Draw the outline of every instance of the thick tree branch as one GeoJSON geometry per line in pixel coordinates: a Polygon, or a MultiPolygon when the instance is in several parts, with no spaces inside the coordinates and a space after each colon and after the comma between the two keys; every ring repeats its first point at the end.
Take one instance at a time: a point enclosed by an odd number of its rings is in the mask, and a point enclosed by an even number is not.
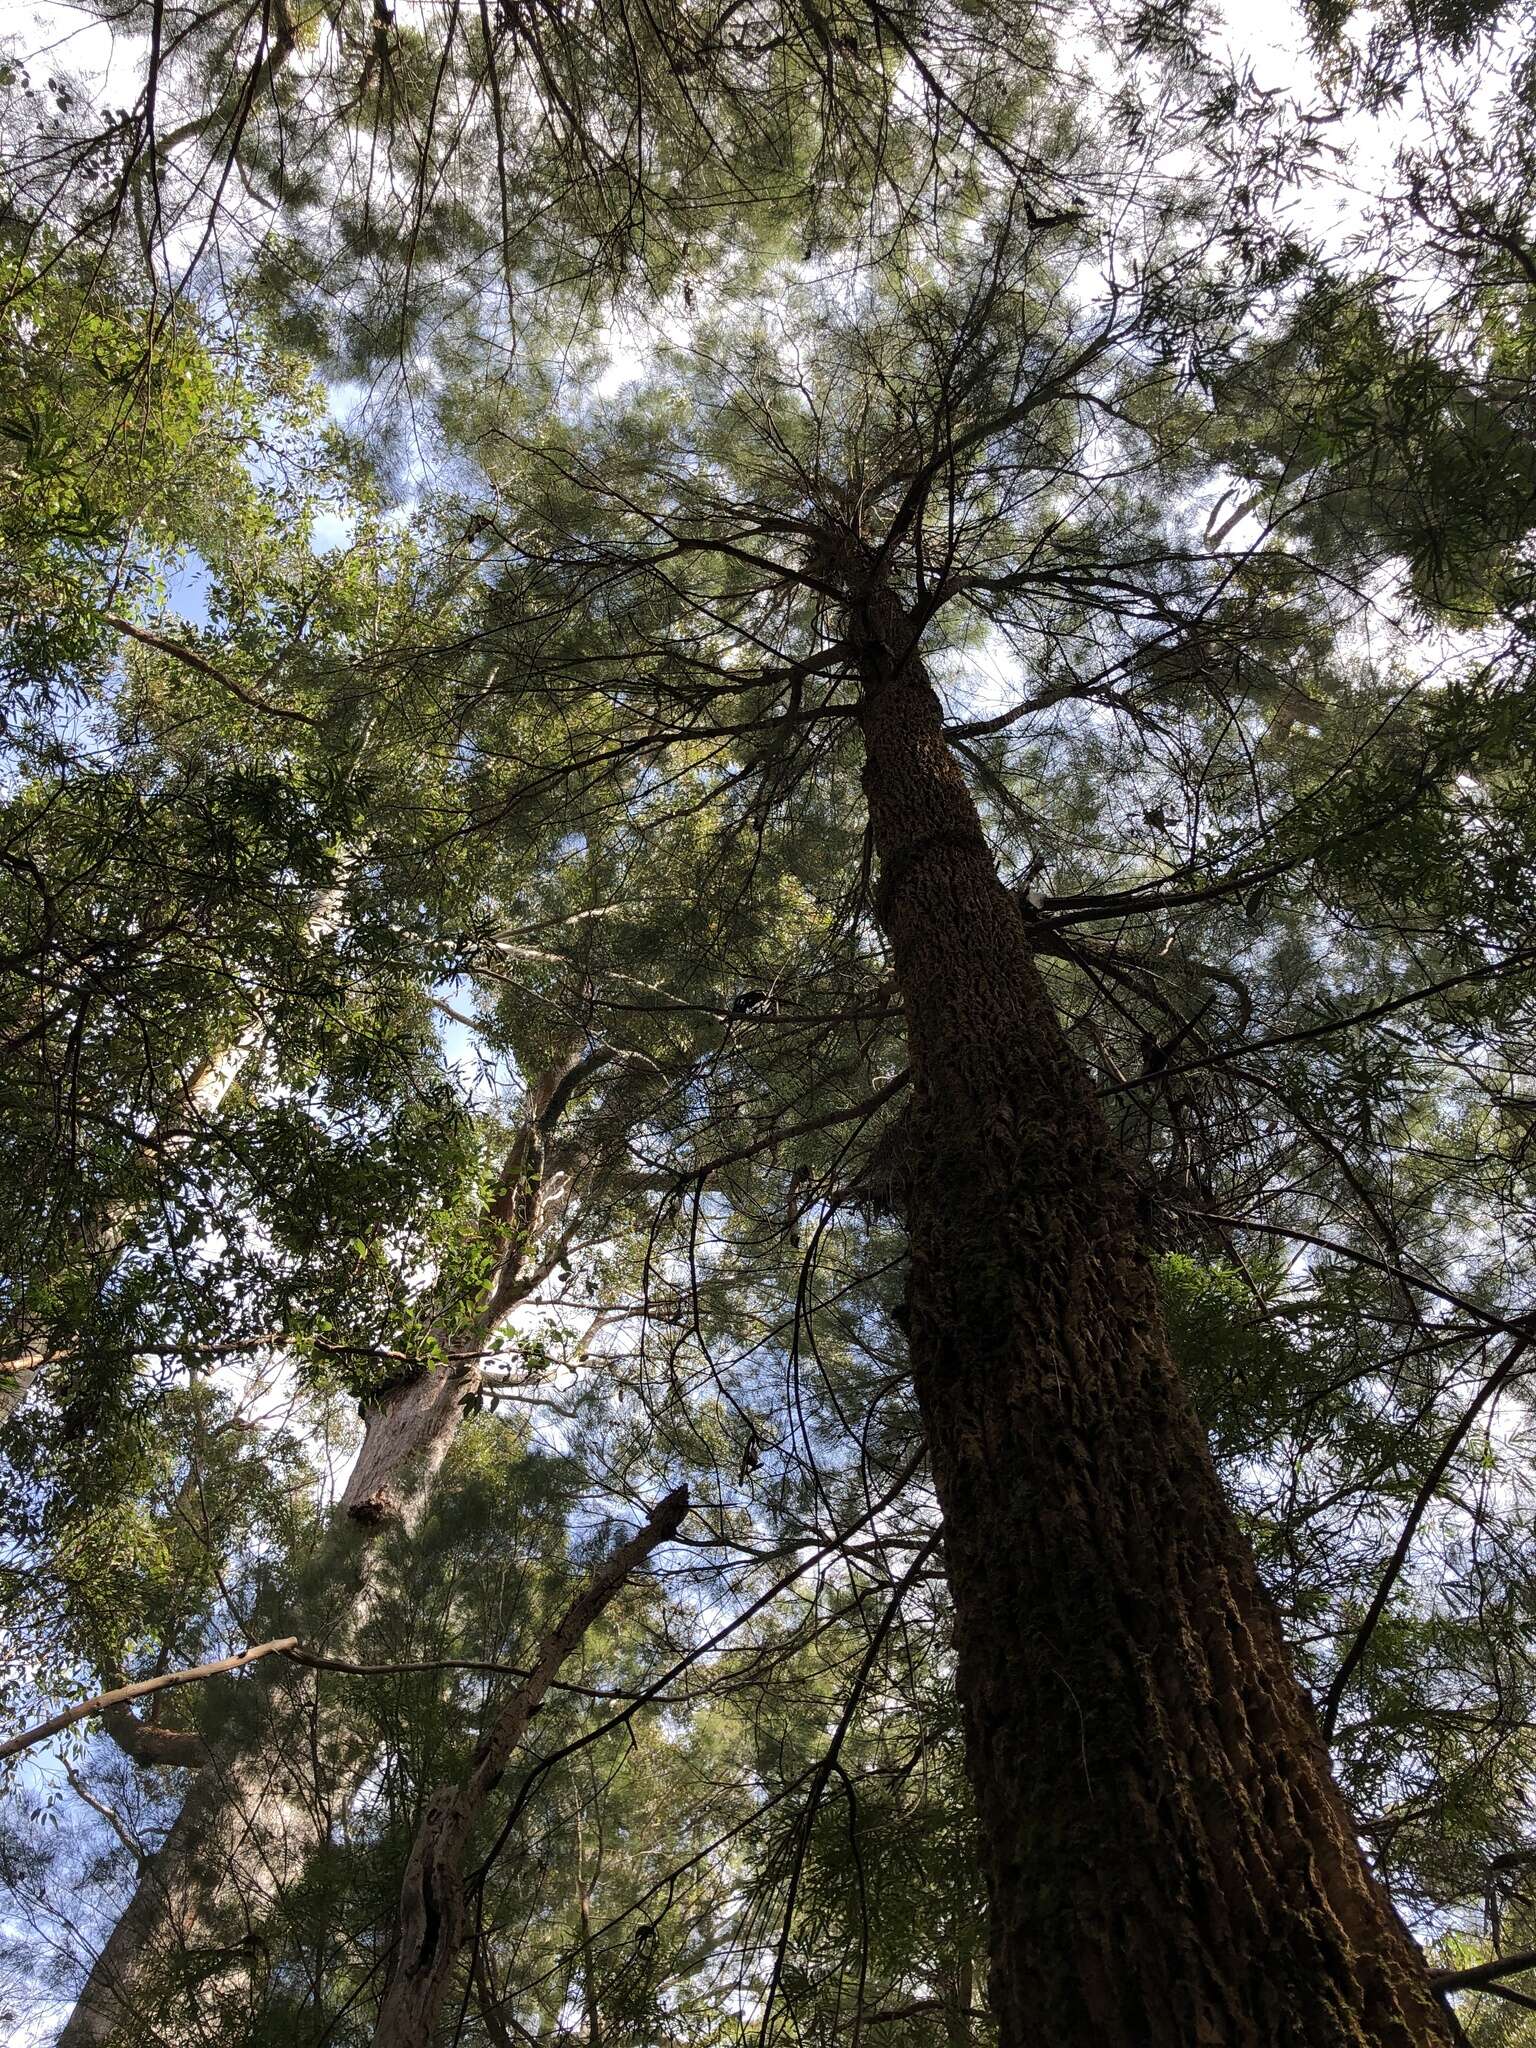
{"type": "Polygon", "coordinates": [[[199,1682],[218,1675],[243,1668],[273,1654],[288,1651],[297,1645],[298,1637],[288,1636],[255,1645],[233,1656],[122,1686],[84,1701],[0,1743],[0,1757],[15,1754],[87,1718],[172,1687],[199,1682]]]}
{"type": "Polygon", "coordinates": [[[200,1767],[207,1759],[208,1751],[203,1737],[195,1731],[163,1728],[139,1720],[127,1703],[103,1709],[102,1716],[103,1728],[117,1746],[136,1763],[147,1766],[200,1767]]]}
{"type": "Polygon", "coordinates": [[[374,2037],[377,2048],[413,2048],[430,2038],[461,1943],[465,1916],[464,1853],[470,1834],[564,1661],[635,1570],[661,1544],[675,1535],[690,1506],[686,1489],[678,1488],[663,1500],[646,1523],[597,1568],[554,1629],[543,1640],[529,1678],[508,1700],[476,1747],[468,1775],[461,1784],[439,1787],[429,1801],[409,1856],[402,1887],[395,1973],[381,2008],[374,2037]]]}
{"type": "Polygon", "coordinates": [[[1432,1980],[1439,1991],[1467,1990],[1492,1985],[1497,1979],[1531,1970],[1536,1970],[1536,1950],[1526,1950],[1497,1957],[1486,1963],[1461,1970],[1433,1972],[1432,1980]]]}
{"type": "Polygon", "coordinates": [[[318,721],[299,710],[274,704],[232,677],[193,648],[172,640],[116,615],[102,613],[102,622],[118,633],[175,660],[207,676],[250,708],[264,715],[313,727],[318,721]]]}

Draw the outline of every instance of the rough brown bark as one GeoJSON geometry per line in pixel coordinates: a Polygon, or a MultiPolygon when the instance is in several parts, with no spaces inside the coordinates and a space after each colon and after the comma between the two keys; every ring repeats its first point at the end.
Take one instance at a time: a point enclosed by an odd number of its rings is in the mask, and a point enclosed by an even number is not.
{"type": "Polygon", "coordinates": [[[942,1508],[968,1760],[979,1812],[990,1909],[991,2001],[1004,2048],[1042,2042],[1133,2048],[1441,2048],[1453,2038],[1418,1953],[1365,1864],[1315,1723],[1167,1350],[1127,1183],[1087,1075],[1061,1031],[1013,900],[1000,881],[905,613],[863,557],[850,585],[849,621],[860,648],[865,782],[881,876],[877,900],[904,1002],[914,1082],[902,1195],[910,1242],[908,1293],[912,1366],[942,1508]]]}
{"type": "Polygon", "coordinates": [[[660,1503],[647,1522],[598,1566],[557,1625],[543,1638],[530,1677],[516,1690],[476,1746],[468,1775],[460,1784],[438,1787],[429,1800],[410,1852],[402,1887],[399,1930],[394,1973],[376,2024],[375,2048],[420,2048],[432,2038],[434,2025],[457,1964],[465,1923],[464,1853],[475,1825],[562,1664],[633,1572],[663,1542],[675,1535],[689,1507],[686,1489],[678,1488],[660,1503]]]}

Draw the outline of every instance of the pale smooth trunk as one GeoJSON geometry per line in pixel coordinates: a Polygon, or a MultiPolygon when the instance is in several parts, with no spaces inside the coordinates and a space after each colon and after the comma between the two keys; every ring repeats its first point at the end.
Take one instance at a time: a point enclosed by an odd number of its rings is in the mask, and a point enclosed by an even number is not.
{"type": "MultiPolygon", "coordinates": [[[[222,2018],[213,2038],[230,2039],[230,2010],[243,1999],[258,2011],[261,1997],[261,1931],[282,1918],[286,1900],[326,1833],[325,1787],[316,1785],[312,1743],[317,1678],[272,1660],[236,1680],[259,1704],[244,1700],[227,1736],[210,1744],[208,1758],[191,1780],[181,1810],[98,1957],[59,2039],[59,2048],[92,2048],[117,2038],[180,2046],[210,2000],[196,1979],[208,1967],[222,2018]]],[[[380,1590],[378,1538],[392,1527],[412,1528],[423,1513],[479,1377],[474,1369],[450,1367],[404,1386],[371,1409],[363,1443],[310,1579],[322,1590],[307,1620],[306,1646],[345,1658],[374,1610],[380,1590]]]]}
{"type": "MultiPolygon", "coordinates": [[[[142,1871],[133,1897],[97,1959],[59,2039],[59,2048],[81,2048],[114,2040],[181,2042],[196,2018],[197,1996],[167,2006],[166,2033],[156,2032],[164,1992],[201,1953],[229,1949],[228,1928],[281,1915],[286,1893],[324,1837],[326,1815],[313,1772],[314,1681],[273,1660],[234,1682],[257,1690],[261,1702],[253,1735],[245,1716],[231,1717],[230,1733],[214,1744],[162,1846],[142,1871]]],[[[416,1528],[481,1380],[481,1351],[491,1333],[548,1274],[555,1256],[529,1260],[534,1238],[564,1225],[580,1181],[580,1160],[558,1167],[545,1158],[554,1126],[582,1082],[606,1063],[607,1056],[575,1055],[542,1077],[532,1093],[532,1120],[515,1140],[486,1223],[501,1253],[481,1307],[445,1345],[445,1364],[396,1385],[365,1408],[365,1436],[327,1531],[324,1550],[305,1576],[313,1591],[306,1614],[292,1618],[308,1648],[346,1659],[377,1606],[381,1535],[416,1528]]]]}

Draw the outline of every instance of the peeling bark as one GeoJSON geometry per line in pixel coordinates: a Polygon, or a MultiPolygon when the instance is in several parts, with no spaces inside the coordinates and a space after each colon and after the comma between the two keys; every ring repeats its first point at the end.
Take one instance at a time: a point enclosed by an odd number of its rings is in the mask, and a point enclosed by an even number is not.
{"type": "MultiPolygon", "coordinates": [[[[184,2044],[198,2005],[197,1977],[211,1958],[224,1957],[219,1996],[261,2004],[260,1969],[254,1962],[261,1926],[282,1914],[287,1893],[326,1834],[323,1788],[314,1786],[309,1734],[317,1677],[275,1668],[276,1659],[242,1681],[259,1699],[255,1730],[240,1716],[217,1742],[83,1987],[58,2048],[125,2040],[184,2044]],[[183,1986],[190,2013],[167,1997],[166,1986],[183,1986]],[[226,1959],[243,1946],[248,1964],[232,1969],[226,1959]]],[[[483,1301],[462,1327],[444,1338],[445,1364],[388,1389],[364,1408],[365,1436],[310,1578],[312,1610],[301,1618],[305,1643],[344,1658],[376,1605],[380,1535],[417,1527],[481,1378],[479,1355],[493,1330],[545,1279],[559,1255],[581,1182],[580,1164],[550,1157],[557,1123],[580,1088],[612,1055],[577,1052],[539,1078],[532,1092],[529,1122],[512,1145],[486,1222],[499,1256],[483,1301]],[[552,1236],[555,1250],[535,1250],[552,1236]]]]}
{"type": "Polygon", "coordinates": [[[365,1436],[338,1502],[340,1512],[365,1529],[381,1530],[393,1524],[413,1529],[426,1507],[435,1481],[462,1424],[466,1404],[481,1383],[478,1366],[471,1360],[459,1360],[393,1388],[364,1407],[365,1436]]]}
{"type": "Polygon", "coordinates": [[[1061,1031],[1012,897],[1000,880],[903,608],[856,556],[848,610],[860,647],[864,779],[881,876],[876,906],[891,945],[909,1033],[914,1092],[903,1141],[911,1362],[943,1514],[967,1755],[979,1811],[990,1916],[991,2002],[1004,2048],[1044,2041],[1133,2048],[1443,2048],[1453,2037],[1418,1953],[1366,1865],[1314,1720],[1166,1348],[1152,1274],[1139,1244],[1129,1185],[1085,1071],[1061,1031]]]}

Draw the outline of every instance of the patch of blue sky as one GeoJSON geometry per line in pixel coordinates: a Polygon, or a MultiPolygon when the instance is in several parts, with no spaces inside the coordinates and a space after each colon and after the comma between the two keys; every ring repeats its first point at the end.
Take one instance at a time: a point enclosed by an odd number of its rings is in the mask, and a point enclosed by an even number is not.
{"type": "MultiPolygon", "coordinates": [[[[196,549],[188,549],[161,567],[163,613],[191,627],[204,628],[210,623],[210,604],[215,582],[214,570],[196,549]]],[[[323,506],[309,524],[308,547],[319,557],[347,550],[356,538],[360,512],[354,504],[336,503],[323,506]]],[[[392,509],[386,516],[388,524],[404,527],[414,515],[416,508],[414,499],[392,509]]]]}
{"type": "MultiPolygon", "coordinates": [[[[341,501],[323,505],[311,520],[308,537],[311,550],[321,556],[345,551],[355,542],[361,518],[361,508],[353,501],[341,501]]],[[[380,516],[382,525],[400,530],[408,528],[419,512],[419,500],[409,495],[386,509],[380,516]]]]}
{"type": "Polygon", "coordinates": [[[196,550],[188,549],[166,571],[164,577],[164,609],[166,613],[190,626],[203,627],[209,623],[214,574],[206,561],[196,550]]]}
{"type": "Polygon", "coordinates": [[[355,510],[348,506],[326,506],[311,521],[308,539],[311,550],[318,555],[342,552],[352,545],[356,533],[357,517],[355,510]]]}
{"type": "Polygon", "coordinates": [[[470,983],[462,977],[437,983],[431,997],[438,1016],[438,1038],[444,1063],[461,1089],[467,1106],[474,1111],[509,1113],[522,1097],[524,1082],[512,1053],[493,1045],[469,1005],[474,999],[470,983]]]}

